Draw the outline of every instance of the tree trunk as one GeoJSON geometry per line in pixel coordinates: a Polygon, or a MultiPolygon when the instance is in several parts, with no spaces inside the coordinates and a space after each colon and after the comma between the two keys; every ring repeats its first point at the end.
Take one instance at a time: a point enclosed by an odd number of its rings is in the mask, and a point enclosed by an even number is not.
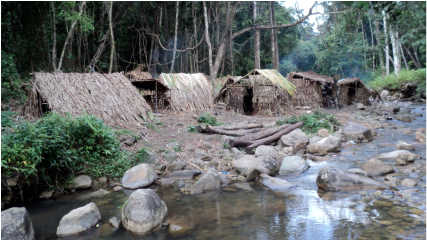
{"type": "Polygon", "coordinates": [[[252,144],[246,147],[245,150],[247,154],[254,154],[253,149],[261,145],[267,145],[281,138],[282,136],[287,134],[295,129],[300,127],[303,126],[304,123],[303,122],[299,122],[295,124],[290,126],[287,128],[280,131],[275,134],[270,136],[256,141],[252,144]]]}
{"type": "Polygon", "coordinates": [[[266,128],[266,129],[260,132],[243,136],[237,139],[230,140],[230,146],[233,147],[243,146],[245,147],[251,144],[246,145],[248,142],[252,142],[253,143],[252,141],[261,139],[272,135],[292,125],[288,124],[287,124],[285,125],[270,128],[266,128]]]}
{"type": "MultiPolygon", "coordinates": [[[[165,23],[165,39],[169,40],[169,24],[167,12],[167,2],[164,2],[164,7],[163,9],[164,13],[163,12],[165,23]]],[[[168,63],[168,52],[165,52],[163,55],[163,64],[164,70],[161,72],[168,73],[169,73],[169,67],[167,63],[168,63]]],[[[170,44],[168,40],[168,43],[167,48],[170,48],[170,44]]]]}
{"type": "Polygon", "coordinates": [[[414,45],[412,45],[414,51],[415,59],[417,60],[417,64],[419,67],[420,69],[421,67],[421,65],[418,58],[417,51],[414,45]]]}
{"type": "Polygon", "coordinates": [[[401,55],[404,61],[405,67],[408,71],[409,70],[407,62],[405,57],[404,54],[403,50],[402,45],[399,40],[398,43],[401,55]]]}
{"type": "Polygon", "coordinates": [[[419,66],[417,61],[415,59],[412,54],[409,50],[405,45],[401,45],[405,50],[410,57],[412,61],[413,61],[415,66],[417,69],[421,67],[419,66]]]}
{"type": "Polygon", "coordinates": [[[56,17],[54,3],[52,0],[51,5],[52,5],[53,19],[53,38],[52,55],[52,63],[53,71],[56,72],[57,72],[56,63],[57,62],[56,59],[56,17]]]}
{"type": "Polygon", "coordinates": [[[379,32],[380,34],[379,27],[379,22],[377,21],[376,20],[374,24],[375,28],[375,37],[376,35],[377,46],[380,46],[379,50],[379,54],[380,66],[383,72],[385,70],[383,70],[385,66],[384,65],[384,61],[381,48],[380,43],[381,43],[379,37],[379,32]]]}
{"type": "Polygon", "coordinates": [[[214,81],[213,71],[212,54],[212,48],[210,40],[209,31],[209,26],[207,12],[206,4],[203,0],[204,17],[205,27],[205,35],[206,41],[208,48],[209,68],[209,78],[213,87],[214,81]]]}
{"type": "MultiPolygon", "coordinates": [[[[374,49],[374,36],[373,32],[372,25],[371,17],[369,17],[369,22],[371,37],[371,41],[372,49],[374,49]]],[[[373,50],[372,55],[372,68],[374,72],[376,68],[375,63],[375,53],[373,50]]]]}
{"type": "MultiPolygon", "coordinates": [[[[192,7],[193,18],[194,28],[194,43],[197,44],[197,20],[195,6],[196,8],[196,2],[193,2],[192,7]]],[[[194,61],[194,69],[195,73],[198,73],[198,51],[197,49],[193,51],[194,61]]]]}
{"type": "MultiPolygon", "coordinates": [[[[66,48],[67,45],[74,28],[78,20],[75,20],[72,24],[69,31],[63,47],[61,55],[58,66],[57,71],[60,71],[61,69],[62,63],[64,56],[66,48]]],[[[83,1],[80,7],[79,14],[79,18],[80,18],[83,12],[83,9],[86,2],[84,1],[83,1]]]]}
{"type": "Polygon", "coordinates": [[[174,45],[173,50],[174,48],[173,55],[171,66],[171,72],[174,73],[174,67],[176,52],[177,42],[178,26],[179,9],[179,1],[177,1],[176,4],[176,15],[175,30],[174,45]]]}
{"type": "Polygon", "coordinates": [[[110,2],[109,15],[108,13],[109,23],[110,34],[111,44],[110,62],[109,70],[108,73],[111,74],[114,62],[115,43],[114,39],[113,28],[112,19],[112,15],[113,1],[110,2]]]}
{"type": "MultiPolygon", "coordinates": [[[[276,48],[274,34],[274,29],[271,29],[270,31],[271,47],[272,59],[272,63],[273,69],[277,69],[276,60],[275,62],[276,55],[275,46],[276,48]]],[[[269,17],[270,25],[274,26],[273,17],[273,13],[274,9],[273,6],[274,2],[272,1],[270,1],[269,4],[269,17]]]]}
{"type": "MultiPolygon", "coordinates": [[[[255,37],[255,69],[260,69],[260,33],[259,29],[256,29],[254,39],[255,37]]],[[[253,17],[254,23],[252,24],[256,25],[257,23],[255,22],[257,18],[257,3],[255,0],[253,3],[253,17]]]]}
{"type": "Polygon", "coordinates": [[[398,35],[397,31],[390,31],[390,35],[392,44],[393,60],[394,67],[394,71],[397,76],[400,71],[401,71],[401,67],[400,60],[398,44],[398,35]]]}
{"type": "Polygon", "coordinates": [[[385,42],[385,50],[386,68],[386,75],[387,77],[390,73],[389,58],[389,45],[388,41],[387,24],[387,17],[384,10],[382,11],[383,17],[384,28],[385,42]]]}

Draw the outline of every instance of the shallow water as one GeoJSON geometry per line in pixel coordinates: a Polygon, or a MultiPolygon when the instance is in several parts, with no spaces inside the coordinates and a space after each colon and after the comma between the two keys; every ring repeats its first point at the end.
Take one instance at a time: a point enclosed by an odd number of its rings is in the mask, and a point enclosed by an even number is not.
{"type": "MultiPolygon", "coordinates": [[[[297,184],[299,188],[286,192],[274,192],[255,183],[238,183],[230,184],[218,190],[196,195],[182,195],[178,188],[165,188],[153,187],[168,207],[168,221],[171,229],[177,225],[181,227],[181,231],[171,231],[167,228],[142,236],[135,236],[121,228],[114,232],[109,226],[108,221],[113,216],[120,218],[121,207],[133,191],[127,190],[112,192],[101,198],[87,198],[91,191],[83,191],[76,194],[64,195],[54,200],[35,202],[26,206],[29,212],[36,235],[36,239],[56,239],[56,229],[61,218],[70,211],[93,201],[97,204],[103,219],[99,228],[94,228],[83,236],[70,238],[106,239],[312,239],[426,239],[425,208],[426,195],[425,188],[425,167],[426,145],[415,141],[414,134],[404,134],[406,128],[413,129],[425,127],[425,106],[416,106],[415,112],[423,113],[423,117],[417,117],[415,121],[408,123],[393,121],[400,127],[395,130],[377,130],[378,134],[371,143],[352,145],[343,145],[343,151],[326,162],[310,162],[311,168],[304,174],[282,177],[288,181],[297,184]],[[397,186],[400,191],[408,189],[419,189],[409,197],[400,197],[393,191],[362,190],[357,192],[323,193],[318,191],[315,180],[320,169],[326,165],[332,165],[345,170],[349,168],[358,167],[377,154],[395,150],[394,146],[397,140],[403,140],[416,146],[416,153],[424,158],[415,161],[416,170],[413,179],[424,183],[424,187],[418,186],[412,188],[397,186]]],[[[396,175],[403,175],[400,170],[396,175]]]]}

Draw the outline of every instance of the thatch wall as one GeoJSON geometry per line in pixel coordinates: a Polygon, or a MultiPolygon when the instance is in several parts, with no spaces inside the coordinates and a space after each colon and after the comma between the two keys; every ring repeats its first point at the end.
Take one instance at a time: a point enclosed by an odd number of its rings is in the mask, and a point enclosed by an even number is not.
{"type": "Polygon", "coordinates": [[[296,89],[296,93],[292,98],[292,102],[294,106],[309,106],[313,108],[319,108],[323,107],[322,96],[321,92],[322,88],[325,83],[333,84],[333,78],[326,76],[321,75],[316,73],[312,71],[308,71],[303,73],[298,73],[292,72],[287,75],[288,80],[295,85],[296,89]]]}
{"type": "Polygon", "coordinates": [[[220,101],[226,102],[227,91],[226,93],[226,88],[231,85],[238,81],[238,80],[242,78],[241,76],[229,76],[223,86],[218,93],[219,94],[215,97],[214,102],[216,103],[220,101]]]}
{"type": "Polygon", "coordinates": [[[170,93],[171,98],[170,102],[170,106],[173,111],[192,111],[209,110],[214,107],[212,92],[211,88],[207,79],[205,75],[200,73],[198,74],[185,74],[181,73],[177,74],[166,74],[162,73],[160,76],[160,81],[170,88],[171,92],[170,93]]]}
{"type": "Polygon", "coordinates": [[[349,78],[341,80],[340,80],[337,85],[339,87],[339,91],[338,95],[339,101],[342,104],[351,105],[354,103],[352,102],[362,103],[365,105],[370,105],[369,97],[374,97],[375,93],[367,87],[361,79],[357,78],[349,78]]]}
{"type": "Polygon", "coordinates": [[[248,114],[248,110],[251,115],[259,115],[278,116],[293,113],[294,109],[291,103],[291,93],[294,94],[294,86],[289,82],[275,70],[260,70],[256,69],[240,79],[233,84],[227,86],[225,90],[227,94],[226,101],[227,107],[241,114],[248,114]]]}
{"type": "Polygon", "coordinates": [[[86,112],[94,115],[103,120],[105,124],[119,126],[136,125],[140,122],[145,121],[149,121],[149,115],[152,111],[150,107],[136,89],[123,74],[119,73],[108,74],[90,73],[35,73],[33,79],[33,85],[29,93],[27,101],[23,109],[23,114],[30,118],[38,118],[43,116],[43,109],[47,109],[52,112],[62,115],[68,113],[76,117],[86,112]]]}

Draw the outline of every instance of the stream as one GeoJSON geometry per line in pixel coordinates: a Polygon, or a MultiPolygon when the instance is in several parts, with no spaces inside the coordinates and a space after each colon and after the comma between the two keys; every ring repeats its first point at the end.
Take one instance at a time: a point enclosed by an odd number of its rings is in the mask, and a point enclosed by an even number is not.
{"type": "MultiPolygon", "coordinates": [[[[342,152],[332,155],[330,161],[318,162],[310,161],[311,168],[303,174],[283,177],[288,181],[297,184],[299,188],[284,192],[275,192],[256,183],[231,183],[217,190],[197,195],[185,195],[177,188],[152,187],[168,207],[168,216],[166,222],[170,223],[170,227],[142,236],[132,235],[122,227],[114,232],[107,221],[112,217],[120,218],[121,207],[131,194],[132,190],[113,191],[101,198],[87,198],[94,190],[81,191],[71,194],[65,194],[53,200],[35,201],[26,205],[32,221],[36,239],[57,239],[56,232],[60,219],[73,209],[95,202],[101,214],[102,222],[98,228],[94,228],[83,235],[69,239],[242,239],[292,239],[315,240],[332,239],[336,240],[361,239],[426,239],[426,178],[426,144],[415,141],[414,134],[405,134],[411,129],[426,127],[425,106],[403,103],[416,112],[424,115],[409,123],[394,120],[390,122],[397,125],[397,129],[377,129],[377,134],[372,142],[353,145],[343,143],[342,152]],[[325,193],[318,191],[316,180],[319,170],[326,165],[331,165],[344,170],[355,167],[361,168],[364,163],[377,154],[396,150],[394,146],[399,139],[416,146],[414,153],[423,157],[413,163],[397,168],[393,162],[384,161],[395,168],[399,191],[386,190],[382,191],[372,190],[361,190],[353,192],[325,193]],[[412,187],[401,186],[400,181],[408,177],[418,182],[418,186],[412,187]],[[176,225],[181,226],[179,231],[176,225]]],[[[109,189],[113,187],[103,187],[109,189]]]]}

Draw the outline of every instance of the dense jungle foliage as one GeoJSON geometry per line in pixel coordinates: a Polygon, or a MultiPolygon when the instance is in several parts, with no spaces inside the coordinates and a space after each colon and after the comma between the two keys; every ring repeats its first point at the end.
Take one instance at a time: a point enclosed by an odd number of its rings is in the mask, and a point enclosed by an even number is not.
{"type": "Polygon", "coordinates": [[[259,50],[259,68],[274,68],[276,62],[281,73],[285,75],[292,71],[313,71],[336,78],[359,77],[368,82],[378,77],[388,75],[393,72],[397,73],[402,69],[408,70],[426,68],[426,2],[395,2],[319,2],[326,14],[320,14],[319,6],[310,13],[319,19],[315,24],[306,20],[289,27],[308,13],[292,7],[285,8],[277,2],[203,2],[157,2],[143,1],[131,2],[123,1],[110,3],[101,1],[91,2],[1,1],[1,68],[2,102],[12,98],[24,101],[26,96],[21,84],[29,82],[29,73],[40,71],[51,72],[57,70],[64,72],[109,72],[110,66],[113,71],[130,71],[140,64],[155,76],[163,72],[202,72],[213,78],[231,75],[244,75],[256,67],[255,56],[259,50]],[[256,32],[259,32],[259,48],[257,44],[256,32]],[[208,25],[209,45],[205,29],[208,25]],[[209,48],[213,54],[210,62],[209,48]],[[203,14],[206,6],[206,20],[203,14]]]}

